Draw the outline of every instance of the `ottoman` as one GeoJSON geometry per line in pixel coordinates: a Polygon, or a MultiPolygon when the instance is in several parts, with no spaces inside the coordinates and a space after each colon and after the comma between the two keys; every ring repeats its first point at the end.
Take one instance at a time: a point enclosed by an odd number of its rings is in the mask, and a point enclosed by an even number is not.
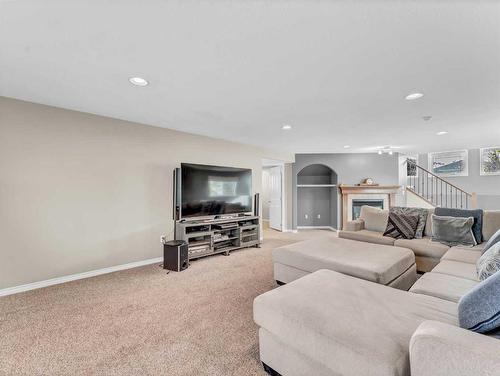
{"type": "Polygon", "coordinates": [[[326,269],[381,284],[404,290],[408,290],[417,279],[414,253],[410,249],[399,247],[367,243],[348,239],[326,237],[322,237],[277,248],[273,250],[274,278],[279,283],[287,283],[321,269],[326,269]]]}

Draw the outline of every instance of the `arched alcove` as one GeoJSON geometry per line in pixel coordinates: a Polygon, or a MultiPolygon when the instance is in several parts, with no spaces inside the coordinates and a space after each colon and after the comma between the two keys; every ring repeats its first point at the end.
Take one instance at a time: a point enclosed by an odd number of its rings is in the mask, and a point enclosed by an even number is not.
{"type": "Polygon", "coordinates": [[[326,227],[337,228],[337,176],[336,172],[326,165],[320,164],[311,164],[300,170],[297,174],[297,227],[326,227]]]}

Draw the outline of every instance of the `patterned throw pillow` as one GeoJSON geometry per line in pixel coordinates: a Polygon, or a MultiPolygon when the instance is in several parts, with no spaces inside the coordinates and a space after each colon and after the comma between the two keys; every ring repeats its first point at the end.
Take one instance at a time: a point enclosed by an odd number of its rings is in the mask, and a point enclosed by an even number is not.
{"type": "Polygon", "coordinates": [[[419,215],[410,215],[393,212],[390,212],[386,229],[383,236],[386,236],[398,239],[414,239],[419,220],[419,215]]]}
{"type": "Polygon", "coordinates": [[[414,215],[418,216],[418,224],[415,233],[415,238],[419,239],[423,237],[424,230],[426,225],[428,214],[429,213],[427,209],[419,208],[403,207],[395,206],[390,208],[390,211],[395,213],[407,215],[414,215]]]}
{"type": "Polygon", "coordinates": [[[500,270],[500,242],[497,242],[486,251],[478,260],[476,264],[478,276],[480,280],[484,280],[494,274],[500,270]]]}

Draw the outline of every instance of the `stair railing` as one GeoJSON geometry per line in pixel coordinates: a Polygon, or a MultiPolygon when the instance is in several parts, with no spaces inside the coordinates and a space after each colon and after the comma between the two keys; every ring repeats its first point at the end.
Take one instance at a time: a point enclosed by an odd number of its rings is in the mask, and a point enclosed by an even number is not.
{"type": "Polygon", "coordinates": [[[420,166],[413,159],[406,159],[407,169],[412,169],[415,173],[407,177],[407,189],[419,196],[434,206],[439,207],[467,209],[477,207],[477,202],[476,195],[465,191],[420,166]]]}

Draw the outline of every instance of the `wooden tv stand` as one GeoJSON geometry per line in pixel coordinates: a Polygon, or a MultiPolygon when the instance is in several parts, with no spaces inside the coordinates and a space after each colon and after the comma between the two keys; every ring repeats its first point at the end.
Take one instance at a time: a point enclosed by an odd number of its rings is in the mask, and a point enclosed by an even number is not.
{"type": "Polygon", "coordinates": [[[180,221],[176,221],[175,236],[175,240],[185,240],[188,244],[188,256],[190,260],[215,254],[223,253],[229,255],[230,251],[242,248],[251,247],[260,247],[260,218],[257,216],[240,216],[232,218],[206,220],[180,221]]]}

